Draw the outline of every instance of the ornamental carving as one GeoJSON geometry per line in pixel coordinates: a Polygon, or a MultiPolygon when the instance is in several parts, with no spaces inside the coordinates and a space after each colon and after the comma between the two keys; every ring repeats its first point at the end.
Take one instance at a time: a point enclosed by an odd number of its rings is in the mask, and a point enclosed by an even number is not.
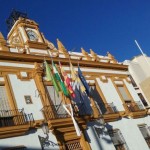
{"type": "Polygon", "coordinates": [[[21,42],[19,36],[14,36],[12,39],[12,44],[21,44],[21,42]]]}

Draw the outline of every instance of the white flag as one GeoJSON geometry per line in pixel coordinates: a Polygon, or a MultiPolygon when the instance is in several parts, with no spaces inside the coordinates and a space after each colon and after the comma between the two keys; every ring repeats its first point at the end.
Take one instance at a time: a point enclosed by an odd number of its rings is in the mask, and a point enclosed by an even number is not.
{"type": "Polygon", "coordinates": [[[63,105],[64,109],[67,111],[68,114],[71,116],[77,134],[77,136],[81,136],[81,132],[80,129],[76,121],[75,120],[73,116],[73,110],[71,104],[68,104],[68,105],[63,105]],[[69,107],[69,110],[66,108],[69,107]],[[71,110],[69,111],[69,110],[71,110]],[[70,111],[71,111],[71,112],[70,111]]]}

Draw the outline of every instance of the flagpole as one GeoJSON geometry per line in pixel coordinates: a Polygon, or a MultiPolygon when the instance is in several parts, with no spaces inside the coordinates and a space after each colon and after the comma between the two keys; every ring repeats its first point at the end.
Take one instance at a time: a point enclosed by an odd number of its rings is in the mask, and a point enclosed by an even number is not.
{"type": "Polygon", "coordinates": [[[150,67],[150,64],[145,55],[143,52],[143,51],[137,41],[135,39],[135,42],[140,51],[144,57],[145,60],[150,67]]]}

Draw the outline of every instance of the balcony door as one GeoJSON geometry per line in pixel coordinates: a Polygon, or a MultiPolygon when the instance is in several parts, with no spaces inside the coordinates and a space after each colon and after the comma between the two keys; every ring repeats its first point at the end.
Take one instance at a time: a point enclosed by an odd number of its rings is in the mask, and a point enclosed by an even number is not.
{"type": "Polygon", "coordinates": [[[91,86],[91,96],[94,100],[99,110],[102,114],[105,114],[107,111],[106,107],[101,97],[96,88],[96,86],[91,86]]]}
{"type": "Polygon", "coordinates": [[[54,86],[50,85],[46,86],[47,93],[49,97],[49,99],[51,102],[49,103],[52,103],[54,105],[60,105],[62,100],[60,96],[58,96],[55,90],[54,86]]]}
{"type": "Polygon", "coordinates": [[[123,86],[125,85],[116,85],[117,87],[117,89],[122,100],[124,100],[126,102],[127,101],[128,102],[132,100],[132,98],[129,92],[126,88],[126,87],[123,86]]]}

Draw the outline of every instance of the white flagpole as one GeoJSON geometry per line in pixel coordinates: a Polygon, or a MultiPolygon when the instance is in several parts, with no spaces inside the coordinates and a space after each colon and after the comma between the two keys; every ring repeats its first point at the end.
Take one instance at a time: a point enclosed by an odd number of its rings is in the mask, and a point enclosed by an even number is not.
{"type": "Polygon", "coordinates": [[[150,66],[150,64],[145,55],[143,52],[143,51],[137,41],[135,39],[135,42],[140,51],[144,57],[148,65],[150,66]]]}

